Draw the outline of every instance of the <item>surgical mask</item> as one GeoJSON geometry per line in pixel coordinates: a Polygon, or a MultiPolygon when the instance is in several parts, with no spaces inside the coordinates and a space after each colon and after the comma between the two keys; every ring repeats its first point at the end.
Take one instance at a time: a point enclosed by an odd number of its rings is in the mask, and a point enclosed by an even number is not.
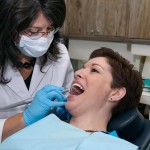
{"type": "Polygon", "coordinates": [[[21,39],[20,37],[20,41],[18,45],[17,43],[16,45],[23,54],[27,56],[34,57],[39,57],[45,54],[47,51],[50,45],[51,44],[54,37],[54,33],[52,32],[50,33],[49,33],[47,37],[34,38],[32,37],[33,38],[24,35],[20,35],[21,39]]]}

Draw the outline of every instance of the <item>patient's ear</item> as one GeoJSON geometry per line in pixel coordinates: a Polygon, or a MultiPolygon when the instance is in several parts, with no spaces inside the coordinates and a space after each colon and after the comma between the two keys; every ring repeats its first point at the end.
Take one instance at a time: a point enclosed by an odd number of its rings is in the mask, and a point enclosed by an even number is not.
{"type": "Polygon", "coordinates": [[[124,87],[120,88],[113,89],[110,95],[109,101],[113,101],[111,102],[115,101],[113,102],[121,100],[125,95],[126,93],[126,88],[124,87]]]}

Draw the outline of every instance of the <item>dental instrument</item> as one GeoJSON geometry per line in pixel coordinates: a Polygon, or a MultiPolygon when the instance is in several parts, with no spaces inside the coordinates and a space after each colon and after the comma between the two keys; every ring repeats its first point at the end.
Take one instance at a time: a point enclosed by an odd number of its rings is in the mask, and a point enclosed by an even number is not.
{"type": "MultiPolygon", "coordinates": [[[[29,98],[28,98],[22,101],[12,104],[8,105],[9,106],[0,107],[0,111],[3,110],[4,110],[16,107],[23,105],[28,104],[32,102],[33,97],[29,98]]],[[[70,88],[66,88],[62,91],[61,91],[64,96],[67,97],[68,96],[70,92],[70,88]]]]}

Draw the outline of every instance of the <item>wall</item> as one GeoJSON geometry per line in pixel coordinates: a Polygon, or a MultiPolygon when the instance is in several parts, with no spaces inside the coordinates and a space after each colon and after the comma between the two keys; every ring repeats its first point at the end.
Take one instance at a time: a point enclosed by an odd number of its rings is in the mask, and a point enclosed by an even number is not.
{"type": "Polygon", "coordinates": [[[112,49],[120,53],[121,54],[132,63],[134,62],[134,56],[132,55],[127,43],[111,42],[92,41],[80,40],[74,40],[70,39],[69,42],[69,49],[70,57],[74,59],[76,59],[87,60],[91,52],[96,49],[102,47],[107,47],[112,49]]]}
{"type": "MultiPolygon", "coordinates": [[[[107,47],[112,49],[118,52],[122,55],[132,63],[134,64],[136,63],[135,58],[135,56],[131,54],[131,50],[129,44],[125,43],[114,42],[110,42],[94,41],[79,40],[75,40],[71,39],[69,41],[69,48],[68,46],[70,56],[72,59],[87,60],[88,60],[88,58],[91,52],[96,49],[102,47],[107,47]]],[[[80,61],[78,65],[79,65],[80,68],[80,65],[85,62],[80,61]]]]}

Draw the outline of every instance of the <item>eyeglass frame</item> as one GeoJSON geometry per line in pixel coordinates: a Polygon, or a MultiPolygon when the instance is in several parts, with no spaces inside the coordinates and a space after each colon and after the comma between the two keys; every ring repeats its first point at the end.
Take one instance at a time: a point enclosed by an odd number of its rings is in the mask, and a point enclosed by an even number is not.
{"type": "Polygon", "coordinates": [[[61,27],[55,28],[53,26],[53,30],[52,30],[48,32],[33,32],[29,31],[31,34],[30,36],[28,32],[27,34],[27,30],[26,32],[27,29],[22,32],[23,34],[24,32],[26,36],[27,35],[29,38],[38,39],[42,37],[46,34],[48,35],[49,34],[53,32],[54,35],[57,31],[58,33],[58,31],[60,28],[61,27]],[[41,33],[41,36],[36,36],[38,37],[34,36],[32,38],[32,34],[37,34],[40,33],[41,33]]]}

